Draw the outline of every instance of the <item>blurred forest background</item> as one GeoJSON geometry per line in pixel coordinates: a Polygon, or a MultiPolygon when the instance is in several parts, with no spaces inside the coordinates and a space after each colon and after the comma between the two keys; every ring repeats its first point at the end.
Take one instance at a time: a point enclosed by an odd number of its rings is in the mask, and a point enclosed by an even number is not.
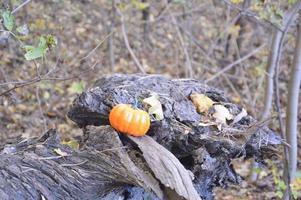
{"type": "MultiPolygon", "coordinates": [[[[286,109],[289,97],[288,86],[296,53],[298,14],[300,3],[295,0],[167,0],[160,1],[148,0],[130,0],[126,1],[108,0],[9,0],[1,0],[0,53],[0,144],[8,143],[11,138],[19,136],[27,137],[40,135],[49,128],[56,128],[67,139],[82,134],[80,130],[66,116],[68,107],[76,95],[92,85],[94,81],[106,74],[117,73],[138,73],[161,74],[175,78],[194,78],[224,91],[234,102],[243,106],[250,114],[259,119],[268,119],[272,128],[281,133],[279,117],[283,120],[286,116],[286,109]],[[279,51],[279,44],[283,47],[279,51]]],[[[239,161],[233,165],[245,179],[241,186],[232,186],[227,189],[216,189],[216,199],[262,199],[281,198],[285,190],[285,184],[281,177],[283,169],[283,162],[280,158],[278,162],[268,163],[260,168],[254,168],[251,162],[239,161]],[[253,178],[248,178],[252,174],[253,178]]],[[[300,173],[298,171],[292,186],[296,197],[301,189],[301,180],[300,173]]],[[[300,109],[297,109],[297,124],[300,130],[301,120],[300,109]]],[[[297,144],[301,146],[300,136],[297,144]]],[[[300,91],[298,86],[296,93],[300,91]]]]}

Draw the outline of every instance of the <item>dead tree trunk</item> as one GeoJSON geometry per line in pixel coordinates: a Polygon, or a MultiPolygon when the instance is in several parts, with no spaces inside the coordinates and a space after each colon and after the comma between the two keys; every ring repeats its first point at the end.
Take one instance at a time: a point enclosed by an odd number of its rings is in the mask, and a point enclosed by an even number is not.
{"type": "MultiPolygon", "coordinates": [[[[198,113],[188,97],[193,92],[201,93],[226,106],[234,116],[241,113],[242,108],[230,102],[222,92],[202,84],[195,80],[171,80],[159,75],[112,75],[99,80],[94,87],[80,95],[73,103],[67,116],[84,129],[84,136],[80,142],[80,148],[76,150],[61,144],[59,136],[55,130],[50,130],[40,138],[29,139],[5,145],[2,149],[0,155],[0,193],[1,199],[59,199],[185,199],[213,199],[212,192],[213,187],[239,183],[241,178],[235,171],[231,164],[231,159],[254,157],[258,162],[277,154],[276,147],[281,144],[281,139],[276,133],[263,125],[256,125],[256,120],[248,115],[229,123],[229,127],[219,130],[214,126],[199,126],[200,121],[205,117],[198,113]],[[108,125],[108,114],[112,106],[121,103],[134,103],[136,99],[143,99],[153,93],[158,93],[163,107],[164,117],[162,121],[153,121],[147,136],[137,138],[119,134],[108,125]]],[[[143,109],[142,103],[137,106],[143,109]]]]}

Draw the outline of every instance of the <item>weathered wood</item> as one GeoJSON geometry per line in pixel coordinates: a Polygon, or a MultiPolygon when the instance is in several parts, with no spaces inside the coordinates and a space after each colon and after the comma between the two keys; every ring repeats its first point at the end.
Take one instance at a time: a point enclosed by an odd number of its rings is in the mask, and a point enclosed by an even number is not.
{"type": "Polygon", "coordinates": [[[153,198],[159,197],[163,198],[163,193],[159,186],[159,182],[148,172],[144,169],[140,169],[138,164],[133,162],[129,156],[126,147],[122,145],[117,133],[109,126],[101,127],[88,127],[89,137],[79,150],[74,150],[67,146],[60,144],[59,136],[55,130],[50,130],[40,138],[25,140],[12,145],[6,145],[2,150],[0,156],[0,196],[2,200],[14,199],[18,200],[27,199],[41,199],[44,197],[49,200],[60,199],[114,199],[118,197],[123,198],[125,191],[129,195],[133,195],[133,199],[137,199],[136,194],[130,194],[134,191],[138,191],[140,195],[149,196],[153,198]],[[156,195],[144,191],[138,188],[130,188],[129,185],[138,186],[147,190],[153,191],[156,195]],[[59,149],[66,155],[60,155],[55,152],[59,149]]]}
{"type": "MultiPolygon", "coordinates": [[[[183,197],[188,200],[200,200],[199,196],[193,185],[192,180],[193,175],[189,173],[173,154],[171,153],[162,146],[155,142],[151,137],[147,136],[138,138],[131,136],[129,138],[136,143],[143,154],[143,156],[149,166],[157,179],[165,186],[176,191],[177,196],[183,197]]],[[[173,197],[168,199],[176,199],[173,194],[173,197]]]]}
{"type": "MultiPolygon", "coordinates": [[[[231,114],[236,115],[241,112],[241,107],[231,103],[227,97],[221,92],[202,84],[195,80],[171,80],[163,76],[151,75],[112,75],[100,79],[94,87],[78,96],[71,107],[68,116],[84,129],[84,136],[80,144],[80,149],[76,150],[61,144],[58,133],[54,130],[50,130],[40,138],[29,139],[5,145],[0,151],[0,199],[40,199],[44,197],[48,199],[147,199],[213,199],[212,192],[213,187],[239,183],[241,178],[232,167],[231,159],[253,157],[260,161],[277,153],[277,146],[281,144],[281,139],[277,134],[264,125],[256,125],[256,121],[249,114],[220,132],[215,126],[198,126],[203,116],[197,112],[189,97],[192,92],[203,93],[215,101],[223,104],[230,110],[231,114]],[[151,128],[146,137],[136,138],[120,135],[109,126],[108,115],[111,107],[119,103],[127,103],[132,104],[136,101],[150,96],[154,92],[158,94],[163,107],[164,115],[164,120],[160,121],[152,120],[151,128]]],[[[140,102],[138,108],[145,109],[140,102]]]]}
{"type": "MultiPolygon", "coordinates": [[[[226,106],[234,116],[238,115],[243,108],[230,102],[224,93],[192,79],[186,80],[180,79],[172,80],[160,75],[119,75],[105,76],[98,81],[94,87],[80,95],[74,102],[68,114],[69,118],[76,122],[80,127],[84,127],[88,125],[105,125],[109,124],[108,119],[109,112],[113,106],[119,103],[123,103],[134,104],[138,99],[138,102],[154,93],[158,94],[163,107],[164,115],[164,120],[152,122],[151,129],[148,133],[151,137],[170,151],[178,158],[185,167],[193,172],[195,176],[194,184],[202,198],[211,198],[211,191],[214,186],[224,186],[230,183],[239,183],[241,178],[231,167],[231,159],[242,157],[246,158],[255,157],[259,162],[265,157],[270,157],[275,154],[275,146],[281,144],[281,140],[278,134],[277,134],[264,125],[257,125],[255,119],[248,115],[244,117],[240,120],[230,125],[230,130],[219,131],[215,126],[198,126],[199,122],[203,119],[203,116],[197,112],[195,107],[189,99],[189,95],[193,92],[201,93],[226,106]]],[[[142,104],[138,104],[138,108],[145,109],[142,104]]]]}

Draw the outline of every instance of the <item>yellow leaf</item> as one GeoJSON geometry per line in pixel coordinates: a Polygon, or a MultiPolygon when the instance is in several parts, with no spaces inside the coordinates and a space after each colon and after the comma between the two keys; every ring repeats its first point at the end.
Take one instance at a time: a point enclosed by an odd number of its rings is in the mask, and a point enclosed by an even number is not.
{"type": "Polygon", "coordinates": [[[46,28],[46,21],[43,19],[36,19],[34,25],[35,25],[37,29],[42,30],[46,28]]]}
{"type": "Polygon", "coordinates": [[[51,96],[49,92],[48,91],[44,91],[43,93],[43,97],[45,100],[49,100],[50,96],[51,96]]]}
{"type": "Polygon", "coordinates": [[[138,0],[132,0],[131,3],[139,10],[144,10],[149,7],[149,4],[148,3],[140,2],[136,1],[138,0]]]}
{"type": "Polygon", "coordinates": [[[152,115],[155,115],[156,120],[160,120],[164,119],[163,111],[161,103],[159,100],[159,96],[158,95],[154,93],[155,94],[153,94],[149,97],[144,99],[143,102],[144,103],[150,105],[150,108],[148,109],[148,113],[152,115]]]}
{"type": "Polygon", "coordinates": [[[230,99],[235,103],[237,104],[241,103],[241,98],[238,96],[234,96],[230,99]]]}
{"type": "Polygon", "coordinates": [[[54,149],[54,152],[61,156],[66,156],[69,154],[67,153],[62,151],[61,149],[57,148],[58,149],[54,149]]]}
{"type": "Polygon", "coordinates": [[[128,5],[125,3],[120,2],[120,3],[117,4],[117,7],[120,9],[118,10],[125,11],[127,9],[128,5]]]}
{"type": "Polygon", "coordinates": [[[291,186],[293,189],[293,190],[301,192],[301,178],[298,177],[296,178],[292,181],[291,186]]]}
{"type": "Polygon", "coordinates": [[[79,149],[79,145],[78,141],[74,140],[69,140],[71,141],[66,142],[68,141],[62,141],[61,144],[67,145],[73,149],[75,150],[79,149]]]}
{"type": "Polygon", "coordinates": [[[242,2],[242,0],[231,0],[231,3],[236,4],[238,4],[242,2]]]}
{"type": "Polygon", "coordinates": [[[240,29],[240,25],[233,25],[235,26],[231,26],[229,29],[229,33],[235,37],[235,38],[238,37],[240,29]]]}
{"type": "Polygon", "coordinates": [[[228,109],[222,105],[214,105],[215,113],[214,112],[213,116],[216,120],[218,122],[223,124],[227,124],[227,120],[229,120],[233,119],[233,115],[231,114],[230,113],[228,109]]]}
{"type": "Polygon", "coordinates": [[[210,98],[203,94],[196,93],[192,93],[190,96],[191,99],[193,103],[197,109],[198,112],[201,113],[208,112],[209,108],[212,107],[212,106],[214,103],[210,98]]]}

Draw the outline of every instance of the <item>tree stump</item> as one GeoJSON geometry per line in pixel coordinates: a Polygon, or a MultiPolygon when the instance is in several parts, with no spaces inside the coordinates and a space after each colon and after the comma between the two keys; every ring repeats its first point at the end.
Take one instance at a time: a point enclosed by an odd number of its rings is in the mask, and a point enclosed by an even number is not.
{"type": "MultiPolygon", "coordinates": [[[[239,184],[242,178],[236,173],[231,164],[231,160],[239,158],[254,158],[261,163],[266,159],[277,158],[277,148],[281,145],[282,141],[278,134],[247,114],[238,120],[230,121],[226,127],[219,129],[215,126],[200,126],[200,122],[204,119],[204,115],[198,113],[189,96],[194,92],[204,94],[216,102],[223,104],[236,117],[243,111],[241,107],[232,103],[223,92],[205,85],[196,80],[180,79],[172,80],[160,75],[122,75],[118,74],[105,77],[96,82],[95,86],[78,96],[74,101],[68,114],[69,118],[82,128],[84,133],[80,143],[80,149],[73,149],[66,145],[61,144],[58,133],[54,130],[50,130],[41,137],[17,141],[2,148],[0,156],[0,193],[1,199],[128,199],[187,199],[191,200],[204,199],[213,199],[212,191],[213,187],[224,187],[230,184],[239,184]],[[151,128],[146,136],[137,138],[120,134],[109,126],[108,117],[110,111],[113,106],[120,103],[134,104],[135,102],[148,97],[154,94],[158,95],[163,109],[164,119],[159,121],[152,119],[151,128]]],[[[145,109],[144,104],[138,103],[139,109],[145,109]]]]}

